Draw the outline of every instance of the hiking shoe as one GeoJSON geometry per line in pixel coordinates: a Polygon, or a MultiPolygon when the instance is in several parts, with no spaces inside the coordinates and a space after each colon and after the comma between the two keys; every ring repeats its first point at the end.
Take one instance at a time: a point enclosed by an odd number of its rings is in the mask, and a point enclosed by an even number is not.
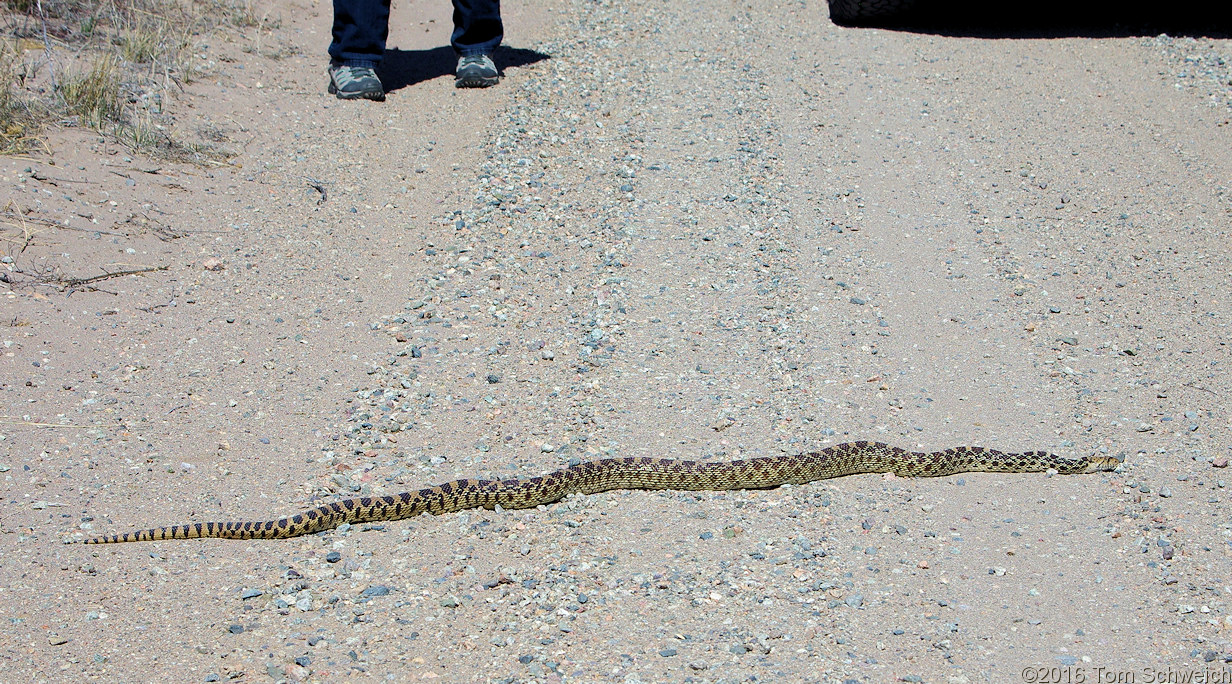
{"type": "Polygon", "coordinates": [[[481,54],[460,57],[457,64],[455,85],[459,88],[478,88],[496,85],[499,80],[499,73],[489,54],[481,54]]]}
{"type": "Polygon", "coordinates": [[[328,88],[328,92],[335,95],[340,99],[368,99],[382,102],[385,98],[385,93],[382,85],[373,68],[369,67],[332,64],[328,70],[330,81],[328,88]]]}

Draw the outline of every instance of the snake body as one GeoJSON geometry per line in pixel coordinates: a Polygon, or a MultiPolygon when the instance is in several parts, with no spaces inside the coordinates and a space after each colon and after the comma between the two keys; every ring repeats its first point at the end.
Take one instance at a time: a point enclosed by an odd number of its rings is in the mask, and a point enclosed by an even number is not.
{"type": "Polygon", "coordinates": [[[250,539],[277,539],[294,537],[336,528],[341,524],[399,520],[429,513],[436,515],[476,508],[523,509],[556,502],[570,494],[593,494],[613,490],[713,490],[764,489],[864,473],[891,473],[905,477],[934,477],[966,472],[1026,473],[1053,470],[1066,475],[1114,470],[1121,462],[1115,457],[1101,456],[1064,458],[1042,451],[1010,453],[979,447],[958,447],[935,452],[914,452],[876,442],[859,441],[824,448],[815,452],[723,462],[705,462],[639,457],[604,459],[580,463],[545,475],[523,479],[491,480],[463,479],[395,495],[353,498],[330,503],[275,520],[248,522],[207,522],[168,526],[77,540],[89,544],[205,538],[250,539]]]}

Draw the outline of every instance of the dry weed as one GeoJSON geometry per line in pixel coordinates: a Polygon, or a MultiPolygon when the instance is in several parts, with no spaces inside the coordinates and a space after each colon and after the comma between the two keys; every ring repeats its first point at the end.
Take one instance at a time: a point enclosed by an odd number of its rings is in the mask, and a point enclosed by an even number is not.
{"type": "Polygon", "coordinates": [[[143,153],[207,163],[227,157],[228,151],[212,145],[193,145],[175,141],[168,132],[172,123],[164,108],[167,99],[200,74],[193,48],[194,36],[231,27],[250,29],[261,35],[275,24],[255,9],[261,5],[250,0],[0,0],[0,25],[6,35],[0,38],[0,154],[21,153],[36,145],[40,132],[50,123],[65,120],[96,129],[143,153]]]}

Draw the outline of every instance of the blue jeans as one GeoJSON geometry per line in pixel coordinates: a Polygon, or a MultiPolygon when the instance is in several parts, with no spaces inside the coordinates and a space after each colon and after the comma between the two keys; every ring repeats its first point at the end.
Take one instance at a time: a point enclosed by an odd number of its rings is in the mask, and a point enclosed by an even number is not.
{"type": "MultiPolygon", "coordinates": [[[[333,0],[334,16],[332,32],[333,40],[328,51],[333,62],[353,66],[378,67],[383,57],[387,41],[390,15],[390,0],[333,0]]],[[[451,45],[461,57],[492,53],[503,39],[503,26],[500,15],[499,0],[453,0],[453,19],[455,27],[451,37],[451,45]]]]}

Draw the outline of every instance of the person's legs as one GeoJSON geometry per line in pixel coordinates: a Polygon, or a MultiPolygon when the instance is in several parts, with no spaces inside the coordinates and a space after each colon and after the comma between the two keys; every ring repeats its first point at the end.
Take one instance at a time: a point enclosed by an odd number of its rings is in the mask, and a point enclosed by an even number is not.
{"type": "Polygon", "coordinates": [[[375,72],[384,55],[388,33],[390,10],[390,0],[334,0],[333,40],[329,48],[331,63],[329,68],[330,82],[327,90],[341,99],[360,99],[383,100],[385,95],[383,87],[375,72]]]}
{"type": "Polygon", "coordinates": [[[333,39],[328,51],[333,63],[351,66],[374,68],[379,65],[383,57],[388,35],[390,11],[390,0],[333,0],[334,14],[332,33],[333,39]]]}
{"type": "Polygon", "coordinates": [[[500,14],[500,0],[453,0],[454,10],[453,16],[455,29],[452,34],[451,43],[458,55],[464,57],[491,54],[501,42],[503,38],[503,26],[500,14]]]}

